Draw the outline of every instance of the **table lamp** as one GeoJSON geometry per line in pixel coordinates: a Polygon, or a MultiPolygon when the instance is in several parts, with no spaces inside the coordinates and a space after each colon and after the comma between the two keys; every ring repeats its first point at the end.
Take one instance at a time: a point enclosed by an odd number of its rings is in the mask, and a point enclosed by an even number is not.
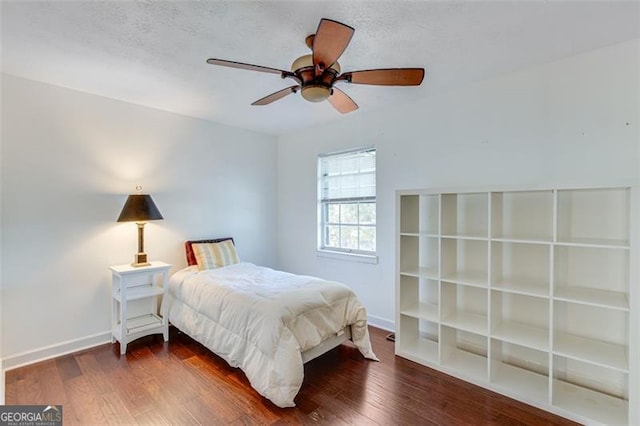
{"type": "Polygon", "coordinates": [[[127,199],[119,216],[116,222],[136,222],[138,227],[138,252],[135,256],[132,266],[137,267],[150,265],[147,259],[147,255],[144,251],[144,226],[147,221],[154,220],[159,220],[164,219],[149,194],[130,194],[127,199]]]}

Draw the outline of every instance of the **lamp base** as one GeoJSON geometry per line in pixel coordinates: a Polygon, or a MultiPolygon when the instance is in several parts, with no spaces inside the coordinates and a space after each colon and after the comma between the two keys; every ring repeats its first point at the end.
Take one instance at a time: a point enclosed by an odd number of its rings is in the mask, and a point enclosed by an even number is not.
{"type": "Polygon", "coordinates": [[[147,254],[145,253],[136,253],[134,257],[134,261],[131,265],[134,267],[149,266],[150,264],[147,259],[147,254]]]}

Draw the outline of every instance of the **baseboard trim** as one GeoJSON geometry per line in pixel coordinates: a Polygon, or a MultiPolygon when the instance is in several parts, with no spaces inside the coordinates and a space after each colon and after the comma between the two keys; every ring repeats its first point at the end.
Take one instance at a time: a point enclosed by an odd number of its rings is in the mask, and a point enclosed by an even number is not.
{"type": "Polygon", "coordinates": [[[367,319],[369,324],[378,328],[380,328],[387,331],[394,332],[395,330],[395,326],[394,322],[388,320],[380,317],[370,315],[369,314],[367,319]]]}
{"type": "Polygon", "coordinates": [[[64,342],[35,349],[6,357],[1,360],[3,380],[4,384],[4,372],[27,365],[76,352],[110,342],[111,342],[111,332],[107,331],[76,339],[69,340],[64,342]]]}

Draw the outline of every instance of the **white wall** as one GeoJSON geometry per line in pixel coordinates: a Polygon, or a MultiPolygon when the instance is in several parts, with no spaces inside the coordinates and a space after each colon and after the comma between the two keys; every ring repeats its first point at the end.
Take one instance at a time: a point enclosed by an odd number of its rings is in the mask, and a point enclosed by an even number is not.
{"type": "Polygon", "coordinates": [[[151,260],[163,260],[174,265],[173,271],[185,266],[183,240],[208,237],[234,236],[241,259],[272,266],[276,264],[275,240],[277,173],[276,141],[274,137],[220,125],[10,76],[2,75],[2,312],[2,356],[6,368],[20,362],[108,339],[110,323],[110,275],[108,265],[132,262],[137,248],[136,224],[115,222],[127,196],[139,183],[152,195],[165,220],[147,224],[145,228],[145,249],[151,260]]]}
{"type": "MultiPolygon", "coordinates": [[[[278,198],[279,264],[282,269],[339,280],[351,285],[365,304],[373,323],[391,327],[394,320],[395,190],[435,187],[465,187],[571,185],[596,185],[616,183],[637,183],[640,177],[639,78],[640,39],[552,63],[545,64],[464,87],[397,108],[353,115],[329,125],[291,134],[278,138],[278,198]],[[373,144],[377,147],[377,182],[378,186],[377,237],[379,264],[373,265],[324,258],[316,256],[316,159],[318,154],[373,144]]],[[[429,83],[428,66],[424,85],[429,83]]]]}

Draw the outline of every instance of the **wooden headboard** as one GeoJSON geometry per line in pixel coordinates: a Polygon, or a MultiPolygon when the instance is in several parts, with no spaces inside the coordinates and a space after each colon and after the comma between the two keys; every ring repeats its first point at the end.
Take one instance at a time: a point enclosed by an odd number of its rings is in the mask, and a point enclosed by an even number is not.
{"type": "Polygon", "coordinates": [[[201,240],[190,240],[185,242],[185,248],[187,264],[190,266],[198,264],[197,263],[192,247],[192,244],[197,243],[195,244],[202,243],[217,243],[228,240],[235,244],[232,237],[224,237],[224,238],[201,240]]]}

